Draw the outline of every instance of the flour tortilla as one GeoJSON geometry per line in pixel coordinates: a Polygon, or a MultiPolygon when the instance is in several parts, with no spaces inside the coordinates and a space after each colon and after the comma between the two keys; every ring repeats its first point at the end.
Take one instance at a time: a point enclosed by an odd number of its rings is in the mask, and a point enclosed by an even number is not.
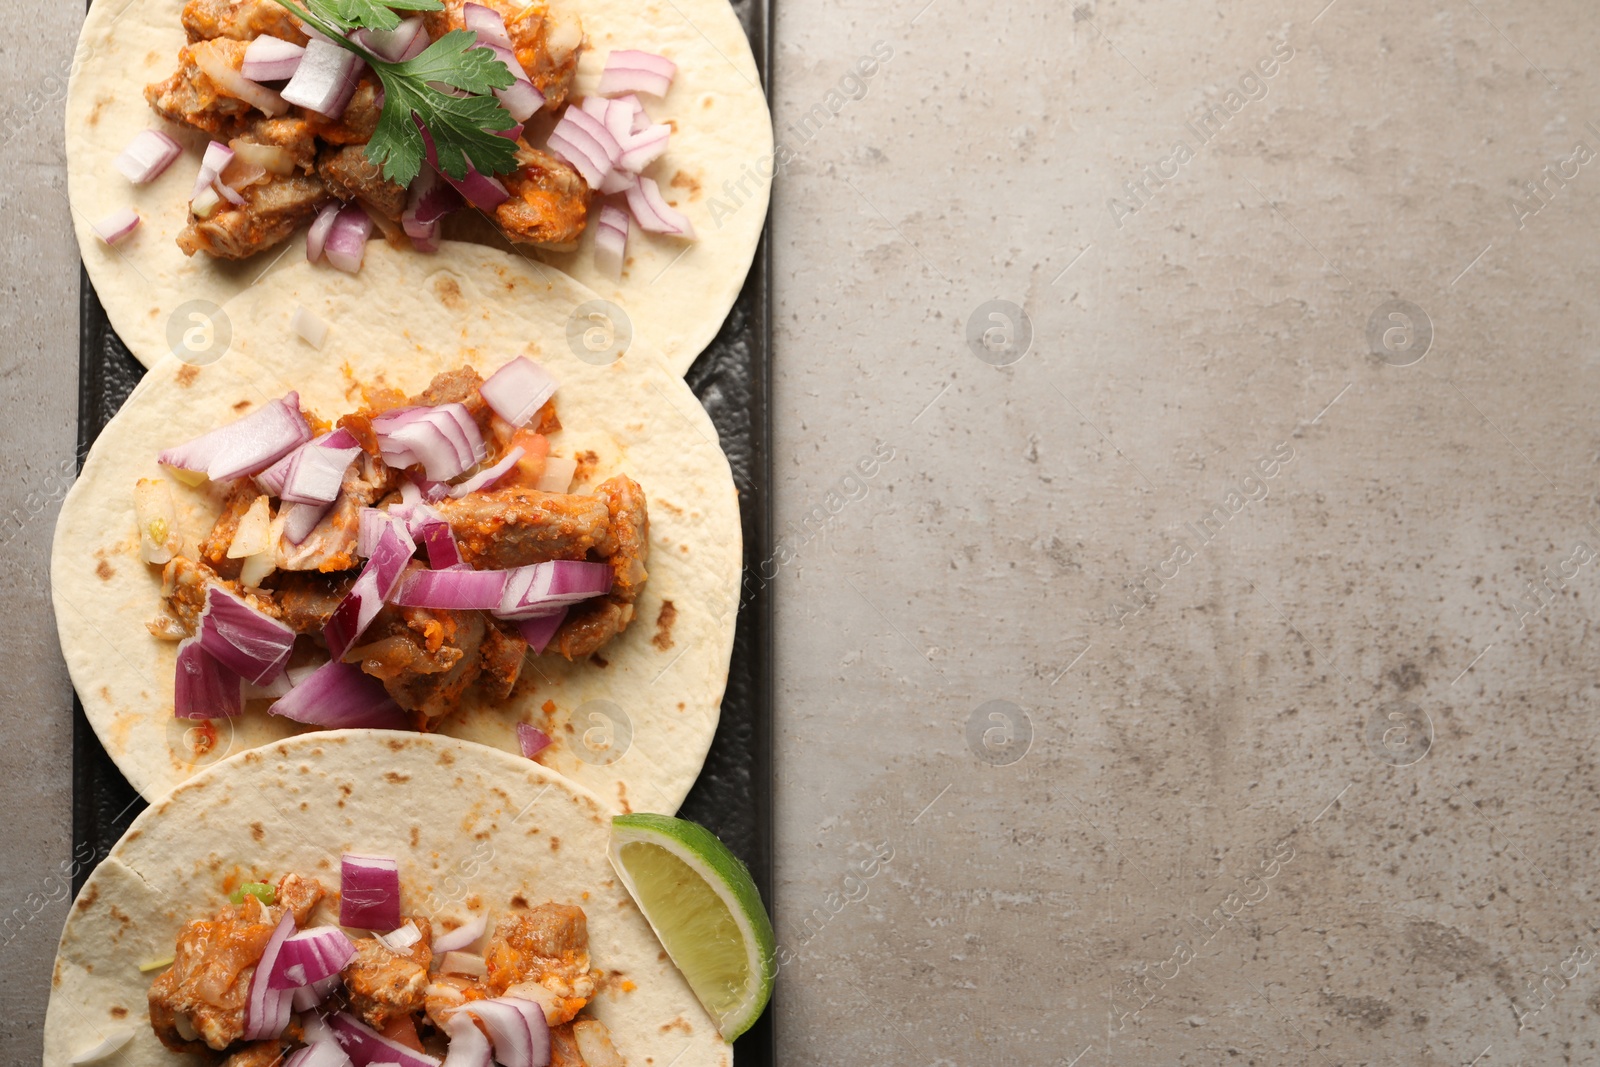
{"type": "Polygon", "coordinates": [[[595,297],[556,270],[544,282],[471,246],[457,245],[425,259],[375,242],[360,278],[301,263],[273,273],[225,308],[233,340],[225,357],[202,368],[167,358],[152,368],[99,438],[62,508],[52,551],[52,590],[64,656],[90,723],[126,778],[149,799],[159,796],[210,761],[307,729],[252,705],[239,718],[219,721],[216,749],[197,754],[187,723],[172,718],[176,643],[151,637],[144,625],[159,609],[160,568],[140,562],[132,493],[138,478],[163,478],[170,486],[189,557],[219,513],[224,490],[209,483],[188,489],[156,464],[158,453],[296,389],[305,408],[329,419],[361,406],[354,382],[383,382],[414,395],[438,372],[469,363],[486,375],[518,354],[534,358],[561,382],[555,405],[564,428],[551,436],[552,455],[596,452],[598,464],[576,490],[582,492],[617,473],[629,474],[647,494],[650,524],[648,577],[631,627],[599,652],[606,666],[549,655],[529,658],[509,702],[467,707],[440,720],[441,732],[516,752],[515,723],[530,722],[554,738],[539,760],[594,790],[616,808],[674,812],[696,778],[715,731],[734,637],[742,549],[736,488],[712,424],[685,383],[645,349],[602,367],[577,359],[564,332],[572,309],[595,297]],[[294,335],[289,319],[301,305],[331,326],[320,353],[294,335]]]}
{"type": "MultiPolygon", "coordinates": [[[[645,172],[657,180],[666,198],[690,218],[700,239],[692,243],[633,230],[621,283],[594,270],[592,225],[575,252],[551,253],[501,244],[506,262],[538,276],[540,256],[623,307],[635,333],[650,337],[680,376],[717,333],[741,288],[754,256],[766,214],[773,157],[771,120],[750,46],[727,0],[556,0],[581,16],[588,46],[580,61],[575,96],[595,91],[609,51],[635,48],[660,53],[675,61],[679,72],[666,98],[642,97],[653,119],[675,126],[668,153],[645,172]]],[[[171,76],[186,38],[179,21],[184,0],[96,0],[84,23],[68,91],[66,114],[69,196],[82,259],[114,329],[135,356],[149,367],[182,341],[192,307],[224,304],[279,260],[304,260],[304,233],[240,263],[183,254],[173,241],[186,222],[189,196],[207,138],[197,130],[164,121],[144,102],[144,86],[171,76]],[[146,128],[163,129],[185,146],[185,154],[152,184],[133,186],[111,164],[137,133],[146,128]],[[132,205],[144,220],[136,231],[113,248],[91,230],[94,222],[132,205]]],[[[474,240],[491,228],[467,224],[449,231],[474,240]]]]}
{"type": "MultiPolygon", "coordinates": [[[[592,964],[608,976],[587,1012],[603,1022],[627,1064],[687,1067],[730,1067],[732,1054],[607,862],[610,812],[598,796],[529,761],[450,738],[379,731],[338,731],[293,738],[228,759],[191,779],[141,814],[88,880],[72,907],[60,941],[45,1024],[43,1064],[59,1067],[111,1034],[133,1029],[133,1037],[112,1060],[116,1067],[173,1067],[201,1062],[161,1047],[148,1022],[147,992],[157,973],[140,973],[139,963],[170,957],[183,924],[210,915],[226,902],[225,880],[275,882],[288,871],[316,877],[330,893],[338,890],[340,854],[347,851],[394,856],[399,862],[403,911],[424,914],[441,933],[441,918],[460,923],[487,912],[491,919],[517,908],[552,901],[580,906],[587,915],[592,964]]],[[[313,923],[337,922],[337,902],[324,900],[313,923]]]]}

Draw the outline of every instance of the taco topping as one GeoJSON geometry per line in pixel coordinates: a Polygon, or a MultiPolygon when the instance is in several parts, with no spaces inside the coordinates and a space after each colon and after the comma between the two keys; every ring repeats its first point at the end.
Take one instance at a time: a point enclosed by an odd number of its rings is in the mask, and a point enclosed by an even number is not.
{"type": "Polygon", "coordinates": [[[211,480],[225,487],[221,513],[195,550],[186,554],[161,483],[145,480],[138,488],[141,537],[160,546],[146,555],[161,565],[163,610],[147,627],[154,636],[180,642],[174,711],[182,719],[239,715],[243,699],[271,699],[270,713],[317,725],[423,728],[469,701],[504,701],[519,682],[527,652],[587,659],[628,628],[647,575],[648,513],[644,490],[625,475],[614,476],[585,493],[569,493],[577,461],[550,454],[556,384],[543,368],[520,356],[484,380],[469,366],[441,374],[417,397],[384,396],[330,425],[302,411],[293,392],[232,423],[160,454],[160,461],[184,482],[211,480]]]}
{"type": "MultiPolygon", "coordinates": [[[[541,0],[519,7],[511,1],[397,0],[387,3],[334,0],[188,0],[181,15],[186,37],[173,75],[144,89],[155,113],[210,137],[190,199],[190,221],[176,239],[183,252],[232,259],[252,257],[308,225],[307,257],[355,273],[375,223],[391,241],[408,241],[421,253],[437,251],[443,217],[469,202],[513,242],[563,249],[578,240],[597,210],[609,210],[606,241],[596,252],[601,268],[620,277],[627,234],[625,207],[646,231],[694,240],[694,230],[642,172],[666,151],[671,127],[651,122],[636,93],[666,96],[678,68],[669,58],[634,49],[611,52],[596,97],[569,103],[584,33],[575,19],[554,12],[541,0]],[[532,137],[525,125],[545,112],[559,119],[544,138],[532,137]]],[[[160,131],[143,131],[115,163],[134,184],[153,181],[178,155],[177,143],[160,131]]],[[[103,230],[108,242],[125,236],[130,224],[103,230]]]]}
{"type": "Polygon", "coordinates": [[[226,1067],[335,1067],[395,1064],[404,1067],[498,1063],[514,1067],[624,1067],[603,1024],[582,1014],[599,987],[601,973],[590,964],[586,913],[575,905],[551,902],[501,915],[481,952],[469,951],[489,929],[488,915],[479,914],[433,941],[429,916],[399,913],[398,863],[390,857],[346,855],[342,861],[338,925],[330,920],[331,899],[317,880],[289,872],[275,885],[247,883],[211,919],[192,920],[180,930],[173,959],[147,992],[152,1029],[164,1046],[178,1052],[227,1052],[226,1067]],[[386,875],[380,896],[404,922],[386,933],[370,925],[379,915],[349,910],[350,898],[373,898],[373,872],[386,875]]]}

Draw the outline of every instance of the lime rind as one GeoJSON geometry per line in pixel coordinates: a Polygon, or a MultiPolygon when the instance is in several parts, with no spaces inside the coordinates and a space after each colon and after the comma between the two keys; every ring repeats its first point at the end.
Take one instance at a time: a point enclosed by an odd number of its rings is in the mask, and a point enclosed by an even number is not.
{"type": "MultiPolygon", "coordinates": [[[[609,854],[613,867],[675,963],[684,971],[684,962],[673,950],[670,937],[644,900],[621,852],[630,844],[654,845],[689,868],[719,898],[741,935],[746,957],[745,987],[736,1005],[720,1010],[709,1003],[704,1006],[716,1019],[719,1032],[730,1042],[754,1025],[770,999],[775,972],[776,940],[774,930],[748,868],[709,831],[695,823],[663,815],[640,813],[614,817],[609,854]]],[[[703,1004],[708,999],[695,989],[703,1004]]],[[[692,988],[696,985],[686,970],[692,988]]]]}

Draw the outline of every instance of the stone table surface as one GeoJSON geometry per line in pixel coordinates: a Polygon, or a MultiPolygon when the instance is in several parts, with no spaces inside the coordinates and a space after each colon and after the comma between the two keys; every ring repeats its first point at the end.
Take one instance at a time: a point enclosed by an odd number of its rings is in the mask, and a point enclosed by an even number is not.
{"type": "MultiPolygon", "coordinates": [[[[1600,182],[1599,21],[1578,1],[1106,3],[779,0],[774,94],[780,157],[773,216],[776,406],[779,1041],[784,1064],[1570,1064],[1600,1060],[1597,681],[1600,509],[1596,508],[1600,182]]],[[[0,840],[0,1043],[6,1062],[34,1062],[70,855],[68,686],[48,610],[47,548],[74,441],[77,265],[64,193],[60,98],[79,16],[74,5],[15,5],[0,67],[10,168],[0,203],[5,299],[0,468],[0,609],[15,629],[0,772],[12,788],[0,840]]]]}

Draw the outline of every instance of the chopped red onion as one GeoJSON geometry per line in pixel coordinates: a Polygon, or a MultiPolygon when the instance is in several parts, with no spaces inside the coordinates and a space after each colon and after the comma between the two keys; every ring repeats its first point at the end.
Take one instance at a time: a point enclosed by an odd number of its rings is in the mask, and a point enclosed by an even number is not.
{"type": "Polygon", "coordinates": [[[550,1033],[543,1009],[532,1001],[508,996],[468,1002],[453,1012],[470,1014],[481,1020],[493,1047],[495,1061],[508,1067],[547,1067],[550,1061],[550,1033]]]}
{"type": "Polygon", "coordinates": [[[190,199],[193,201],[218,180],[222,172],[234,158],[235,153],[229,146],[217,141],[211,141],[206,148],[190,199]]]}
{"type": "Polygon", "coordinates": [[[463,949],[477,942],[487,928],[487,914],[482,914],[474,917],[460,927],[436,937],[432,943],[432,951],[436,954],[463,949]]]}
{"type": "Polygon", "coordinates": [[[197,67],[224,93],[249,103],[270,117],[280,115],[288,111],[288,104],[280,94],[249,79],[232,67],[230,57],[217,47],[217,42],[207,40],[192,44],[189,50],[197,67]]]}
{"type": "Polygon", "coordinates": [[[637,176],[631,173],[620,169],[614,169],[601,181],[600,192],[605,195],[610,195],[626,192],[637,184],[637,176]]]}
{"type": "MultiPolygon", "coordinates": [[[[309,1012],[321,1004],[341,983],[340,975],[333,975],[321,981],[292,990],[291,1006],[295,1012],[309,1012]]],[[[347,1067],[349,1061],[330,1036],[329,1040],[326,1044],[331,1045],[337,1058],[328,1067],[347,1067]]],[[[293,1057],[284,1066],[286,1067],[297,1062],[293,1057]]],[[[307,1027],[306,1032],[309,1037],[311,1028],[307,1027]]],[[[316,1060],[315,1064],[322,1064],[323,1060],[316,1060]]],[[[303,1066],[306,1061],[297,1061],[303,1066]]]]}
{"type": "MultiPolygon", "coordinates": [[[[414,541],[396,526],[386,526],[379,534],[367,561],[350,590],[337,606],[324,628],[324,636],[334,660],[341,660],[362,634],[395,591],[415,550],[414,541]]],[[[351,692],[352,700],[361,693],[351,692]]]]}
{"type": "Polygon", "coordinates": [[[332,507],[332,504],[291,503],[284,511],[283,538],[292,545],[298,545],[304,542],[316,528],[332,507]]]}
{"type": "Polygon", "coordinates": [[[448,1052],[443,1067],[491,1067],[493,1063],[489,1041],[468,1013],[457,1011],[446,1019],[444,1028],[449,1040],[448,1052]]]}
{"type": "Polygon", "coordinates": [[[433,167],[422,167],[408,191],[408,204],[401,218],[402,227],[408,236],[425,251],[436,251],[444,217],[462,206],[460,194],[440,176],[433,167]]]}
{"type": "Polygon", "coordinates": [[[112,212],[91,225],[97,236],[108,245],[114,245],[129,235],[140,225],[141,218],[134,208],[123,208],[112,212]]]}
{"type": "Polygon", "coordinates": [[[463,156],[462,162],[465,166],[465,176],[459,179],[451,177],[441,165],[433,138],[419,118],[413,117],[422,135],[427,162],[434,169],[468,201],[483,211],[491,212],[510,196],[504,185],[492,176],[482,174],[473,167],[470,160],[463,156]]]}
{"type": "Polygon", "coordinates": [[[174,716],[181,719],[206,719],[238,716],[242,709],[242,681],[239,675],[205,650],[199,636],[182,640],[178,647],[174,693],[174,716]]]}
{"type": "Polygon", "coordinates": [[[418,569],[409,573],[392,599],[396,605],[442,609],[465,610],[490,610],[501,604],[509,571],[479,571],[463,568],[439,571],[418,569]]]}
{"type": "Polygon", "coordinates": [[[166,466],[204,473],[213,481],[223,481],[264,470],[312,437],[311,429],[298,408],[298,393],[292,392],[282,398],[268,403],[246,416],[161,453],[157,461],[166,466]]]}
{"type": "Polygon", "coordinates": [[[576,460],[570,457],[546,456],[544,471],[532,488],[542,492],[563,493],[569,492],[573,478],[575,477],[577,464],[576,460]]]}
{"type": "Polygon", "coordinates": [[[421,940],[421,934],[414,922],[408,920],[405,925],[386,934],[375,934],[376,939],[391,951],[397,954],[403,954],[411,947],[421,940]]]}
{"type": "Polygon", "coordinates": [[[362,46],[385,61],[399,63],[415,57],[425,50],[431,42],[426,32],[424,19],[420,17],[403,19],[395,30],[381,31],[369,29],[358,29],[351,36],[362,46]]]}
{"type": "Polygon", "coordinates": [[[373,220],[357,202],[350,202],[339,211],[327,233],[322,252],[331,266],[354,275],[359,272],[364,256],[365,246],[373,228],[373,220]]]}
{"type": "Polygon", "coordinates": [[[268,977],[269,989],[284,989],[310,985],[338,975],[342,969],[356,954],[356,948],[347,935],[336,926],[322,926],[295,933],[283,942],[276,963],[268,977]]]}
{"type": "Polygon", "coordinates": [[[316,262],[322,256],[327,236],[344,205],[340,201],[334,200],[323,206],[308,230],[306,242],[306,254],[308,262],[316,262]]]}
{"type": "Polygon", "coordinates": [[[370,558],[378,548],[381,534],[391,526],[401,544],[411,546],[407,556],[415,551],[415,544],[403,519],[378,508],[362,508],[358,515],[358,529],[357,554],[363,558],[370,558]]]}
{"type": "Polygon", "coordinates": [[[295,925],[292,911],[286,908],[257,963],[249,983],[242,1038],[248,1041],[257,1041],[277,1037],[289,1023],[292,991],[287,989],[277,990],[271,988],[269,979],[285,941],[294,931],[295,925]]]}
{"type": "Polygon", "coordinates": [[[469,2],[462,6],[463,23],[466,29],[477,34],[479,45],[495,44],[509,50],[513,47],[502,16],[498,11],[480,4],[469,2]]]}
{"type": "Polygon", "coordinates": [[[345,429],[339,429],[306,443],[293,453],[278,494],[283,501],[290,503],[332,504],[339,494],[345,472],[361,451],[353,436],[345,429]]]}
{"type": "Polygon", "coordinates": [[[551,739],[547,734],[527,723],[517,723],[516,730],[520,749],[523,755],[530,759],[546,748],[552,743],[551,739]]]}
{"type": "Polygon", "coordinates": [[[579,107],[569,106],[547,140],[549,149],[577,169],[591,187],[597,188],[619,159],[622,150],[603,123],[579,107]]]}
{"type": "Polygon", "coordinates": [[[335,120],[341,117],[345,108],[358,86],[362,59],[345,48],[315,36],[308,42],[301,60],[291,79],[281,92],[282,100],[303,107],[335,120]]]}
{"type": "Polygon", "coordinates": [[[409,408],[388,412],[373,419],[372,427],[377,437],[383,457],[391,466],[402,467],[421,465],[428,479],[446,482],[486,459],[487,450],[477,425],[470,412],[459,402],[432,407],[409,408]]]}
{"type": "Polygon", "coordinates": [[[492,90],[514,120],[520,123],[527,121],[545,105],[545,97],[532,83],[527,73],[509,46],[480,39],[480,46],[486,48],[505,64],[515,80],[509,88],[492,90]]]}
{"type": "Polygon", "coordinates": [[[218,181],[213,186],[224,199],[235,206],[241,206],[246,203],[246,199],[239,193],[226,183],[218,181]]]}
{"type": "Polygon", "coordinates": [[[555,613],[521,620],[516,623],[520,634],[535,654],[543,654],[568,614],[569,607],[561,607],[555,613]]]}
{"type": "Polygon", "coordinates": [[[639,177],[636,185],[626,190],[627,201],[635,218],[645,230],[695,240],[695,232],[689,219],[666,202],[654,180],[644,177],[639,177]]]}
{"type": "Polygon", "coordinates": [[[665,124],[648,125],[643,131],[628,134],[627,139],[621,141],[622,152],[618,160],[618,168],[637,174],[667,151],[672,127],[665,124]]]}
{"type": "Polygon", "coordinates": [[[558,384],[555,378],[539,364],[523,356],[518,356],[505,364],[484,381],[479,391],[484,400],[495,413],[513,426],[520,427],[528,423],[556,392],[558,384]]]}
{"type": "Polygon", "coordinates": [[[428,556],[430,566],[435,570],[440,570],[461,565],[462,561],[453,531],[449,524],[441,518],[424,520],[421,534],[428,556]]]}
{"type": "Polygon", "coordinates": [[[182,147],[165,132],[147,129],[137,134],[124,150],[114,161],[114,167],[133,184],[145,184],[160,176],[182,152],[182,147]]]}
{"type": "Polygon", "coordinates": [[[258,82],[289,80],[294,75],[305,53],[305,47],[274,36],[262,35],[251,40],[246,48],[240,73],[246,78],[258,82]]]}
{"type": "Polygon", "coordinates": [[[659,97],[667,94],[677,70],[675,63],[659,55],[637,50],[614,50],[608,55],[598,89],[599,95],[608,96],[632,92],[644,92],[659,97]]]}
{"type": "Polygon", "coordinates": [[[525,451],[521,446],[514,446],[492,466],[482,470],[466,480],[450,488],[448,495],[453,498],[463,497],[473,492],[490,487],[493,483],[507,474],[523,456],[525,451]]]}
{"type": "Polygon", "coordinates": [[[494,612],[499,618],[524,619],[550,614],[555,610],[610,591],[613,575],[610,567],[603,563],[584,561],[556,560],[524,566],[503,572],[505,577],[502,599],[494,612]]]}
{"type": "Polygon", "coordinates": [[[414,1050],[396,1041],[384,1037],[349,1014],[338,1012],[328,1018],[336,1040],[354,1067],[367,1067],[380,1064],[395,1067],[441,1067],[441,1060],[414,1050]]]}
{"type": "Polygon", "coordinates": [[[294,631],[279,620],[270,617],[252,607],[243,599],[219,585],[207,585],[205,607],[200,616],[199,639],[207,652],[246,680],[258,685],[266,684],[282,672],[293,646],[294,631]]]}
{"type": "Polygon", "coordinates": [[[596,266],[601,272],[614,279],[620,279],[625,260],[627,242],[629,234],[629,215],[624,211],[610,203],[601,207],[595,232],[595,246],[594,257],[596,266]]]}
{"type": "Polygon", "coordinates": [[[299,722],[333,729],[352,728],[407,729],[410,724],[405,714],[389,696],[381,683],[355,666],[331,659],[292,688],[288,695],[269,705],[268,713],[299,722]]]}
{"type": "Polygon", "coordinates": [[[397,861],[393,857],[351,853],[344,853],[341,858],[341,892],[339,920],[341,926],[372,930],[390,930],[400,924],[400,884],[397,861]]]}

